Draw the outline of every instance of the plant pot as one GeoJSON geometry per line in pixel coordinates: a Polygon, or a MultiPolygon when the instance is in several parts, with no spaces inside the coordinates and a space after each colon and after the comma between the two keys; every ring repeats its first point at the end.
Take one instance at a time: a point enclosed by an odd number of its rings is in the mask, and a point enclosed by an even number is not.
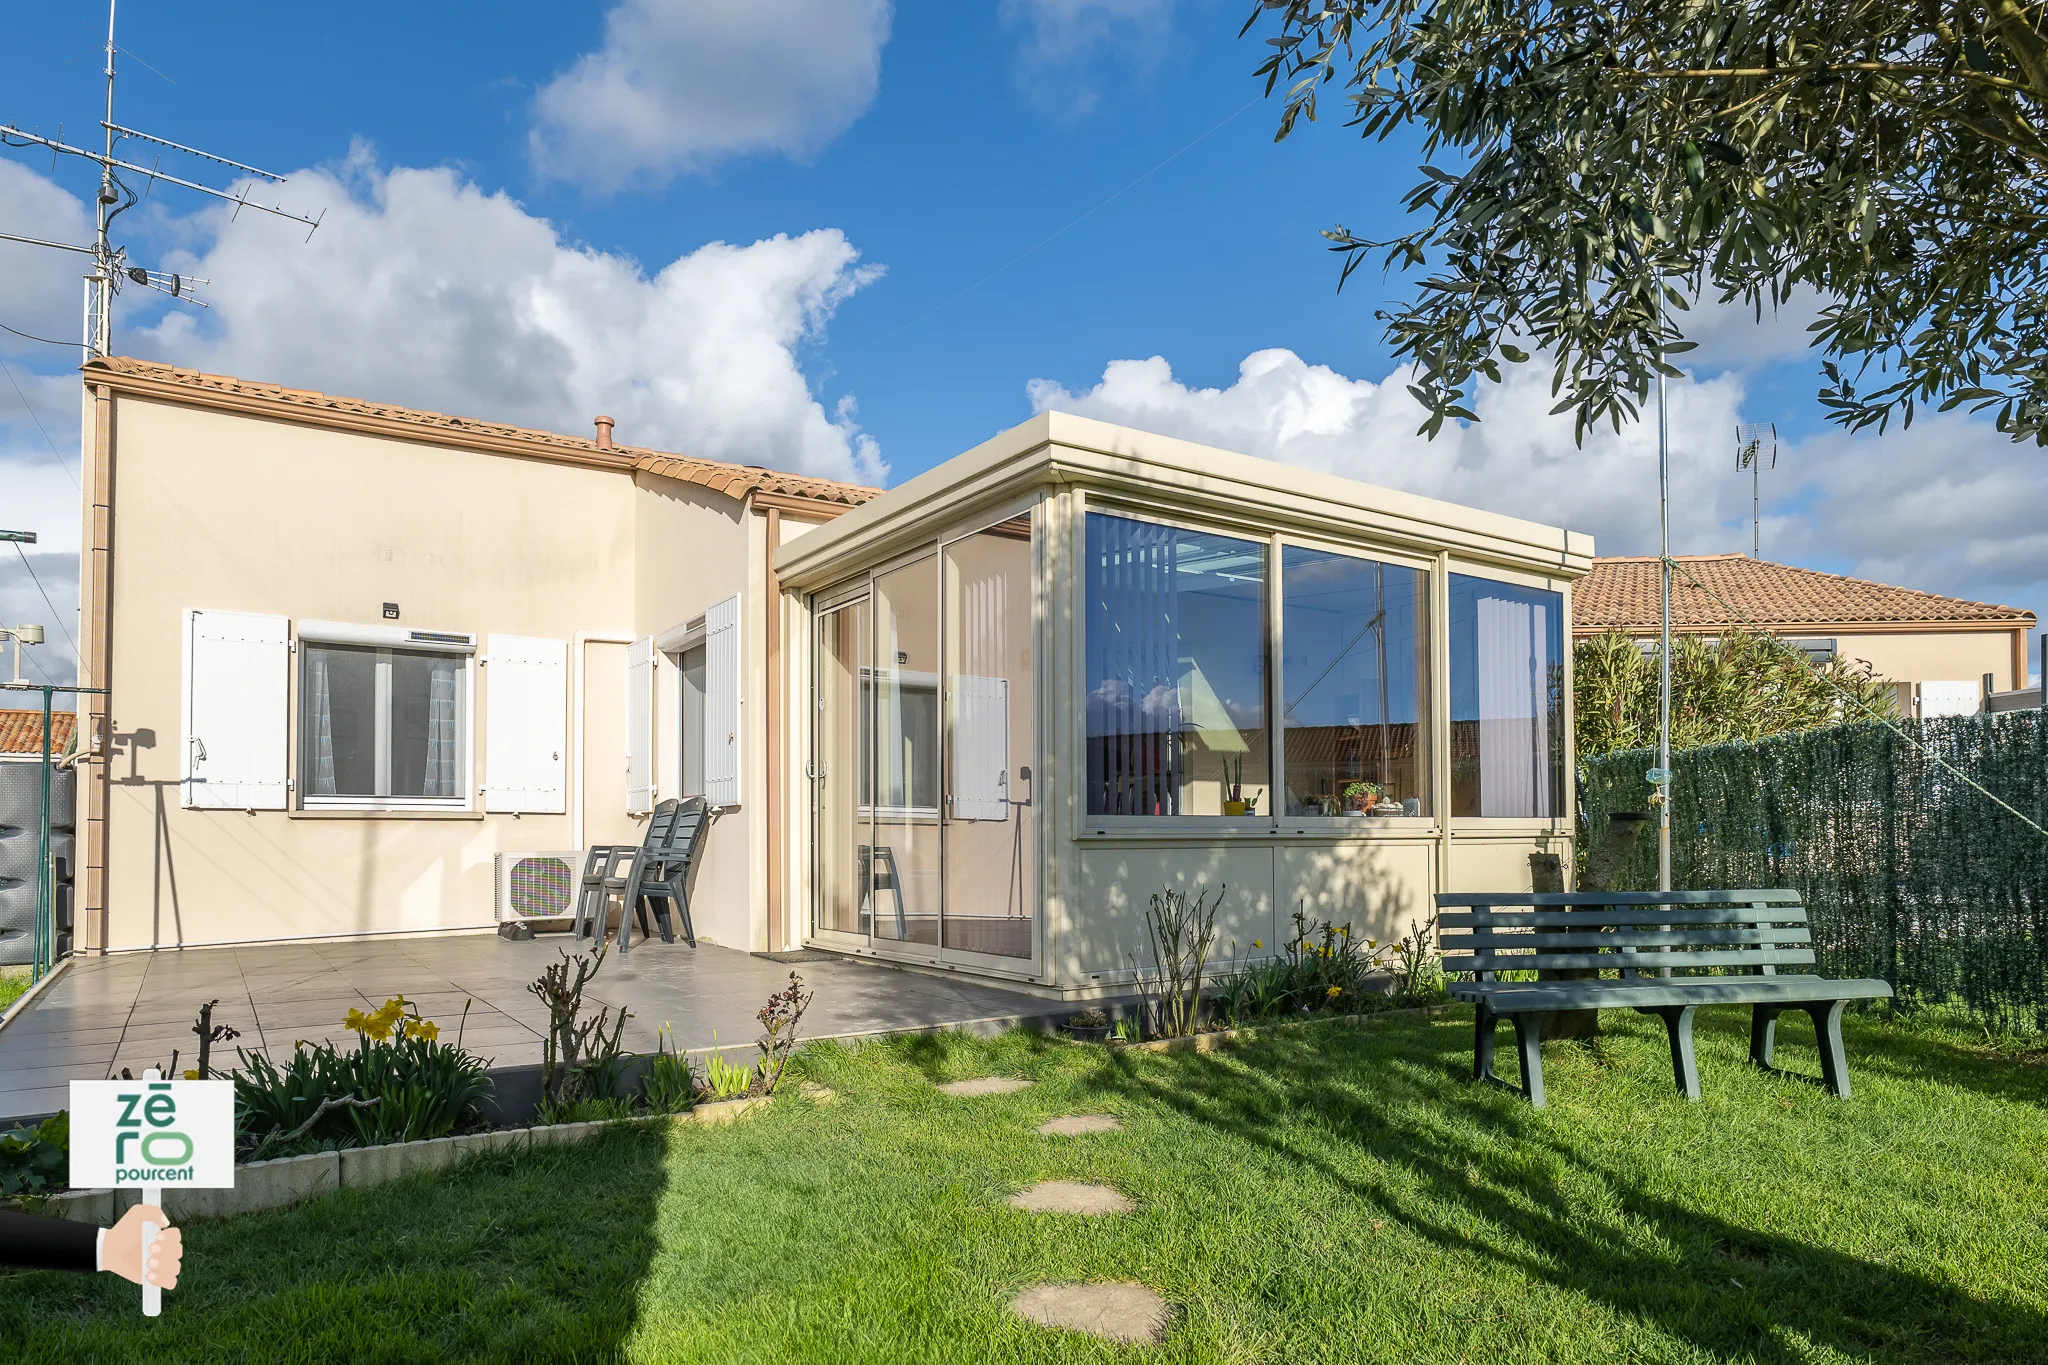
{"type": "Polygon", "coordinates": [[[1066,1025],[1065,1030],[1068,1036],[1076,1042],[1105,1043],[1110,1039],[1113,1030],[1111,1025],[1091,1026],[1066,1025]]]}
{"type": "Polygon", "coordinates": [[[1240,801],[1227,801],[1223,802],[1224,815],[1229,816],[1242,816],[1246,814],[1247,808],[1247,802],[1240,801]]]}

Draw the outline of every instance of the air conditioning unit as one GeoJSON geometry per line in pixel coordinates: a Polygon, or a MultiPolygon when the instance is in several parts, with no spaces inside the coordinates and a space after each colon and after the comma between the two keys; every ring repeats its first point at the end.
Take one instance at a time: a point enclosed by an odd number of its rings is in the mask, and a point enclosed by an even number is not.
{"type": "Polygon", "coordinates": [[[573,922],[583,856],[581,849],[564,851],[500,852],[494,856],[494,918],[499,922],[522,921],[543,932],[551,928],[567,929],[573,922]]]}

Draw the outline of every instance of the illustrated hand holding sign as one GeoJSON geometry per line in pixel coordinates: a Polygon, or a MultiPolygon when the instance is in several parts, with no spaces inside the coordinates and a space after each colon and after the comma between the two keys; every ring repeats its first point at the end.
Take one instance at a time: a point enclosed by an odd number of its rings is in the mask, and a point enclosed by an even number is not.
{"type": "MultiPolygon", "coordinates": [[[[71,1140],[69,1180],[73,1188],[140,1188],[143,1205],[160,1206],[163,1185],[185,1188],[233,1188],[234,1129],[232,1081],[164,1081],[153,1067],[136,1081],[72,1081],[70,1087],[71,1140]]],[[[147,1219],[140,1224],[139,1266],[146,1272],[160,1227],[147,1219]]],[[[161,1289],[143,1277],[143,1312],[149,1317],[161,1312],[161,1289]]],[[[126,1259],[126,1247],[107,1246],[107,1260],[126,1259]]],[[[105,1234],[109,1241],[125,1235],[127,1220],[105,1234]]]]}

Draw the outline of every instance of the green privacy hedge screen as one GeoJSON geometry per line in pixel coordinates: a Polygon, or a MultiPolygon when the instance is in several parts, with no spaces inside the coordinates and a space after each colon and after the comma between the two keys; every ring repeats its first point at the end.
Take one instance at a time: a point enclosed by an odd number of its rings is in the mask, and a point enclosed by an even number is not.
{"type": "MultiPolygon", "coordinates": [[[[1792,888],[1801,892],[1811,917],[1822,975],[1888,979],[1905,1009],[1950,1002],[1996,1028],[2048,1029],[2048,837],[2007,813],[1886,726],[1866,722],[1696,749],[1673,756],[1673,884],[1677,889],[1792,888]]],[[[2048,728],[2039,709],[1994,715],[1900,722],[1900,729],[2033,820],[2048,827],[2048,728]]],[[[1582,765],[1580,795],[1590,848],[1613,811],[1648,810],[1645,771],[1655,765],[1654,750],[1617,751],[1582,765]]],[[[1656,888],[1656,840],[1645,836],[1614,880],[1615,889],[1656,888]]]]}

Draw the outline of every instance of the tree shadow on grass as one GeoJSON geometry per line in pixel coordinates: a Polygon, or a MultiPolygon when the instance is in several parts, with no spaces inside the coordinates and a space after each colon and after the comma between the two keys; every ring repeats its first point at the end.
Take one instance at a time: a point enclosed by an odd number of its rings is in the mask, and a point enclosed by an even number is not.
{"type": "Polygon", "coordinates": [[[656,1254],[655,1220],[666,1185],[664,1127],[614,1129],[586,1142],[476,1158],[457,1168],[368,1189],[341,1191],[293,1209],[186,1224],[182,1286],[165,1297],[162,1318],[142,1319],[135,1287],[112,1276],[0,1271],[0,1358],[43,1361],[346,1362],[605,1360],[620,1358],[635,1324],[637,1292],[656,1254]]]}
{"type": "Polygon", "coordinates": [[[993,1074],[1006,1074],[1031,1064],[1050,1049],[1067,1045],[1033,1029],[1014,1029],[994,1038],[983,1038],[952,1031],[905,1035],[889,1039],[884,1044],[895,1059],[919,1071],[927,1080],[936,1083],[993,1074]]]}
{"type": "Polygon", "coordinates": [[[1652,1190],[1620,1164],[1564,1139],[1551,1121],[1513,1096],[1470,1083],[1469,1031],[1435,1026],[1345,1040],[1340,1032],[1269,1037],[1231,1061],[1181,1054],[1159,1068],[1111,1057],[1095,1079],[1308,1167],[1454,1258],[1486,1257],[1503,1271],[1500,1294],[1526,1293],[1516,1280],[1541,1283],[1597,1301],[1697,1348],[1730,1358],[1771,1362],[1807,1361],[1806,1343],[1866,1359],[2048,1361],[2048,1316],[2013,1304],[1984,1301],[1937,1280],[1706,1212],[1652,1190]],[[1340,1133],[1351,1152],[1302,1139],[1318,1129],[1340,1133]],[[1599,1209],[1586,1205],[1589,1182],[1606,1193],[1599,1209]],[[1382,1165],[1378,1173],[1361,1169],[1358,1148],[1382,1165]],[[1293,1121],[1306,1110],[1318,1117],[1307,1129],[1293,1121]]]}

